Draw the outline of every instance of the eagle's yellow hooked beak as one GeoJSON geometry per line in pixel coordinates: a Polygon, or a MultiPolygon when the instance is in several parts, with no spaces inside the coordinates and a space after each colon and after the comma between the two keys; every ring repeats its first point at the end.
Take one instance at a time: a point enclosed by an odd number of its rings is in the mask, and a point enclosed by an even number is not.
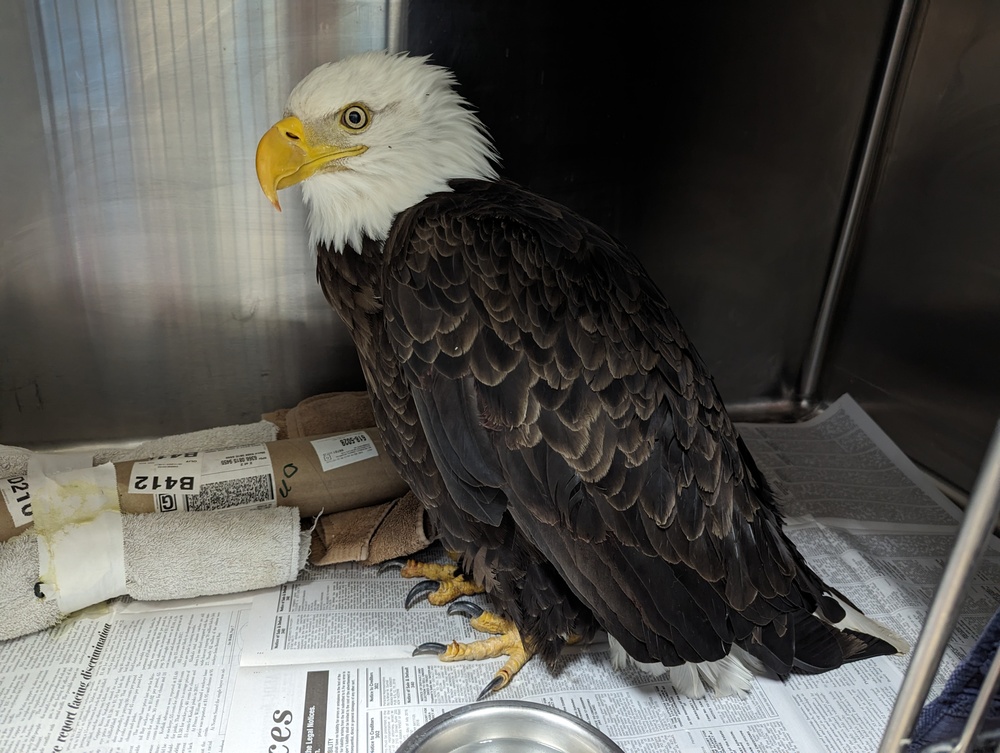
{"type": "Polygon", "coordinates": [[[305,180],[326,166],[343,158],[359,155],[368,149],[363,144],[345,147],[334,144],[311,144],[307,138],[304,125],[297,117],[291,116],[278,122],[264,134],[258,145],[256,155],[256,169],[259,182],[264,193],[277,210],[281,210],[277,195],[278,191],[305,180]]]}

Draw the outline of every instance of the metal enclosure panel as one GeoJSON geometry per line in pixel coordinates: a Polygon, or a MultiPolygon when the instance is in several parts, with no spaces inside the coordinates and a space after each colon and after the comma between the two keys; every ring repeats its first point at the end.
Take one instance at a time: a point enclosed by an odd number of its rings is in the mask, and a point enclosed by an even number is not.
{"type": "Polygon", "coordinates": [[[319,292],[303,231],[304,213],[293,201],[283,216],[273,212],[256,185],[253,161],[257,138],[282,111],[287,91],[319,61],[385,45],[385,8],[382,2],[284,4],[174,0],[137,4],[107,0],[4,2],[2,64],[15,74],[2,77],[4,141],[0,153],[5,199],[0,208],[3,244],[0,248],[0,442],[35,445],[150,436],[260,419],[260,413],[329,387],[332,373],[340,384],[361,385],[352,346],[336,334],[339,324],[319,292]]]}
{"type": "Polygon", "coordinates": [[[1000,100],[1000,5],[984,0],[934,0],[928,4],[912,53],[912,61],[884,162],[881,180],[872,198],[822,386],[828,399],[849,390],[913,459],[962,489],[969,490],[1000,412],[1000,100]]]}
{"type": "Polygon", "coordinates": [[[766,401],[791,404],[818,308],[883,41],[894,20],[894,3],[817,0],[672,4],[665,25],[633,13],[609,12],[607,6],[551,3],[472,4],[437,0],[412,4],[404,45],[452,67],[498,143],[506,176],[567,204],[625,241],[652,273],[711,369],[730,408],[766,401]]]}
{"type": "Polygon", "coordinates": [[[666,292],[732,404],[789,397],[811,332],[890,2],[824,0],[672,6],[669,25],[596,6],[431,0],[409,4],[336,0],[273,4],[220,0],[175,0],[139,5],[111,0],[29,0],[0,7],[1,59],[11,74],[0,79],[6,138],[0,148],[0,164],[7,178],[0,215],[0,442],[33,446],[154,436],[243,421],[316,392],[361,386],[353,348],[319,293],[306,240],[302,207],[293,193],[276,215],[258,190],[251,165],[257,138],[281,113],[287,92],[313,65],[364,49],[385,47],[394,11],[408,9],[398,42],[454,68],[465,92],[496,137],[508,176],[562,201],[619,235],[639,254],[666,292]]]}

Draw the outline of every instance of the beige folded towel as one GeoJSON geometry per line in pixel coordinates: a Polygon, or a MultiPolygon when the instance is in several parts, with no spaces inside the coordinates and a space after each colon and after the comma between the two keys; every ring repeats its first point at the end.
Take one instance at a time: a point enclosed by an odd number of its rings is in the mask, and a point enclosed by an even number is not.
{"type": "Polygon", "coordinates": [[[309,562],[315,565],[325,565],[354,561],[369,565],[412,554],[426,548],[431,542],[427,536],[423,506],[409,491],[405,496],[391,502],[321,517],[314,533],[309,562]]]}
{"type": "Polygon", "coordinates": [[[319,394],[304,399],[292,408],[279,410],[264,414],[262,418],[274,424],[277,428],[279,439],[336,434],[374,426],[375,420],[369,395],[365,390],[355,392],[335,392],[319,394]]]}

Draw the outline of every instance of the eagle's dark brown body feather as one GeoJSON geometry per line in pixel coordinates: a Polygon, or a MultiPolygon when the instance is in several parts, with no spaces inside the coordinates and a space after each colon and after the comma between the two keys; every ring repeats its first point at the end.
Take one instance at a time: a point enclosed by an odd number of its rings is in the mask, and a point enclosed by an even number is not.
{"type": "Polygon", "coordinates": [[[565,209],[506,182],[454,181],[454,193],[435,194],[397,217],[383,250],[373,240],[342,254],[320,247],[317,273],[327,297],[344,319],[356,343],[385,443],[403,477],[426,506],[443,544],[461,553],[465,569],[486,586],[496,609],[514,620],[527,644],[551,659],[569,635],[590,635],[599,625],[639,661],[667,664],[720,659],[739,644],[782,677],[793,668],[814,671],[894,649],[877,638],[834,630],[811,615],[818,610],[835,623],[844,612],[784,536],[774,496],[734,428],[705,366],[656,287],[633,257],[604,232],[565,209]]]}

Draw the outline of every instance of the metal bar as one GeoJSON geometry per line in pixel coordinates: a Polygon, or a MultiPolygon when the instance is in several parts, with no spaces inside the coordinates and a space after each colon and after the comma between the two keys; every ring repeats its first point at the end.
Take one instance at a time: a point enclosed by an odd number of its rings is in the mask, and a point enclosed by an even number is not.
{"type": "Polygon", "coordinates": [[[913,30],[918,0],[903,0],[900,6],[887,59],[879,82],[872,115],[836,244],[833,261],[827,279],[812,338],[805,358],[799,385],[799,399],[804,407],[810,407],[818,398],[819,378],[826,354],[838,302],[849,262],[854,252],[856,239],[875,179],[905,57],[905,51],[913,30]]]}
{"type": "Polygon", "coordinates": [[[878,753],[897,753],[908,740],[934,677],[958,616],[958,609],[966,594],[969,578],[976,568],[1000,512],[1000,423],[996,428],[962,522],[951,554],[934,597],[884,733],[878,753]]]}
{"type": "Polygon", "coordinates": [[[799,407],[792,399],[764,399],[752,400],[726,402],[726,409],[731,419],[736,422],[787,422],[801,420],[804,418],[799,411],[799,407]]]}
{"type": "Polygon", "coordinates": [[[408,0],[388,0],[386,7],[386,49],[392,53],[407,51],[407,31],[406,26],[408,15],[408,0]]]}
{"type": "Polygon", "coordinates": [[[1000,648],[994,654],[990,667],[985,677],[961,736],[952,753],[971,753],[975,736],[979,729],[986,713],[992,703],[994,693],[1000,681],[1000,648]]]}

